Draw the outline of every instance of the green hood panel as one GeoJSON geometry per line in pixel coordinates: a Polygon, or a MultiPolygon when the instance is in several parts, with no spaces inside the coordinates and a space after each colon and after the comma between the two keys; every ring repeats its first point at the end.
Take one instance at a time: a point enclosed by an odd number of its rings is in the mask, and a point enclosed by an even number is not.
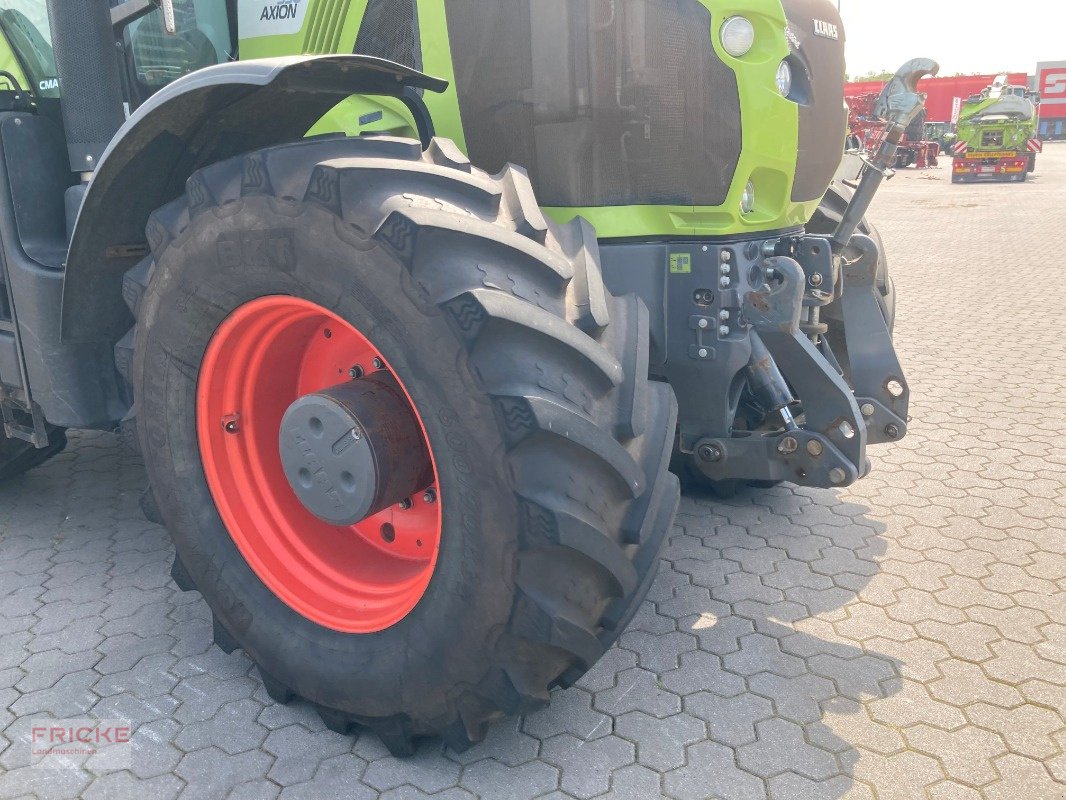
{"type": "MultiPolygon", "coordinates": [[[[630,31],[614,55],[621,64],[615,120],[588,99],[597,90],[595,65],[588,59],[603,58],[604,46],[584,30],[590,14],[582,0],[533,0],[529,20],[510,45],[493,40],[492,20],[477,19],[478,0],[417,1],[417,31],[422,70],[452,82],[447,94],[425,96],[439,135],[456,140],[478,166],[496,170],[506,159],[528,167],[550,215],[564,222],[580,214],[594,224],[601,237],[736,236],[805,225],[829,182],[843,148],[846,120],[843,108],[843,30],[830,0],[647,0],[665,13],[691,19],[683,30],[663,32],[665,25],[641,22],[640,36],[672,36],[688,59],[650,63],[659,48],[654,41],[634,52],[630,31]],[[720,39],[721,23],[733,16],[745,16],[755,28],[755,43],[749,52],[737,59],[725,52],[720,39]],[[560,69],[536,43],[539,36],[570,36],[559,48],[568,65],[560,69]],[[506,92],[525,81],[532,90],[511,101],[521,121],[504,125],[506,92]],[[793,96],[782,97],[775,82],[779,67],[786,58],[794,70],[793,96]],[[535,124],[552,135],[513,143],[517,131],[532,131],[535,124]],[[741,213],[741,199],[750,180],[756,192],[752,212],[741,213]],[[698,43],[680,41],[707,30],[711,46],[695,57],[698,43]],[[513,51],[515,62],[486,64],[478,56],[492,52],[499,60],[513,51]],[[535,72],[529,80],[501,74],[508,67],[535,72]],[[600,128],[582,118],[581,107],[596,113],[600,128]],[[575,75],[573,86],[557,87],[559,76],[575,75]],[[707,68],[721,69],[721,77],[708,82],[707,68]],[[585,164],[589,157],[603,162],[599,172],[585,164]],[[557,98],[562,112],[537,98],[557,98]],[[496,80],[496,93],[485,89],[486,80],[496,80]],[[706,102],[712,86],[716,103],[706,102]],[[837,31],[836,41],[823,33],[837,31]]],[[[373,19],[376,5],[411,3],[415,0],[299,0],[305,6],[300,30],[241,39],[242,58],[321,50],[353,52],[364,16],[373,19]]],[[[408,132],[404,112],[373,99],[356,98],[335,109],[313,132],[329,130],[408,132]]],[[[520,0],[484,5],[495,13],[520,0]]]]}

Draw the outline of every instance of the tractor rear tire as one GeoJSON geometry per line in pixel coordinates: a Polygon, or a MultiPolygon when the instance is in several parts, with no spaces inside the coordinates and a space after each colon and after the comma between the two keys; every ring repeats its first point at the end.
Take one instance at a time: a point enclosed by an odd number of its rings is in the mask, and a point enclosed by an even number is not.
{"type": "MultiPolygon", "coordinates": [[[[123,346],[133,348],[131,376],[138,436],[159,513],[175,543],[174,578],[181,589],[199,589],[214,614],[215,642],[227,652],[240,646],[258,666],[269,695],[281,703],[299,695],[312,703],[330,729],[347,733],[368,727],[397,756],[411,755],[419,738],[439,736],[456,751],[482,740],[489,721],[542,708],[553,686],[569,686],[591,667],[621,632],[647,592],[679,500],[678,480],[667,471],[676,423],[676,402],[669,385],[648,381],[648,312],[637,296],[613,297],[602,285],[595,234],[583,220],[560,226],[543,217],[524,171],[510,166],[494,177],[475,169],[452,143],[436,139],[425,153],[417,142],[382,137],[310,140],[260,151],[206,168],[189,178],[186,195],[155,213],[147,228],[151,257],[128,274],[125,293],[138,322],[123,346]],[[418,418],[433,461],[436,488],[384,511],[397,520],[440,503],[431,574],[414,604],[362,625],[357,615],[335,622],[294,584],[283,585],[233,520],[205,444],[228,433],[235,448],[243,437],[273,437],[293,369],[283,353],[272,362],[277,396],[217,420],[204,411],[219,399],[205,394],[219,340],[245,309],[300,307],[336,324],[313,329],[317,348],[354,331],[375,347],[374,368],[393,375],[418,418]]],[[[398,536],[389,524],[373,542],[353,539],[357,526],[333,528],[335,560],[322,566],[299,547],[281,567],[313,577],[317,568],[353,586],[385,579],[341,555],[358,546],[385,560],[398,536]]],[[[264,520],[288,513],[299,502],[287,483],[263,507],[264,520]]],[[[334,382],[363,376],[365,362],[333,364],[334,382]]],[[[282,474],[276,453],[263,452],[262,471],[282,474]]],[[[301,505],[308,528],[324,524],[301,505]]],[[[254,335],[240,345],[256,349],[254,335]]]]}
{"type": "Polygon", "coordinates": [[[49,441],[47,447],[39,449],[28,442],[0,434],[0,482],[16,477],[42,464],[63,451],[67,444],[65,429],[48,425],[49,441]]]}

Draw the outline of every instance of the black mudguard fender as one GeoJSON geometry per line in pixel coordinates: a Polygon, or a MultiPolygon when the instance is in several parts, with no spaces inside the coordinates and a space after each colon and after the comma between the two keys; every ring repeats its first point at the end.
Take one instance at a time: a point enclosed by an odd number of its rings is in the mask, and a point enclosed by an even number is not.
{"type": "Polygon", "coordinates": [[[394,96],[404,101],[413,114],[424,142],[432,137],[432,124],[417,90],[444,91],[448,83],[396,63],[366,56],[333,55],[291,57],[227,63],[197,71],[167,86],[138,109],[122,127],[105,152],[82,201],[67,257],[62,310],[62,336],[66,342],[116,342],[129,328],[132,321],[121,294],[122,276],[148,253],[144,229],[151,213],[183,193],[187,179],[201,167],[253,150],[300,139],[326,112],[351,95],[394,96]]]}

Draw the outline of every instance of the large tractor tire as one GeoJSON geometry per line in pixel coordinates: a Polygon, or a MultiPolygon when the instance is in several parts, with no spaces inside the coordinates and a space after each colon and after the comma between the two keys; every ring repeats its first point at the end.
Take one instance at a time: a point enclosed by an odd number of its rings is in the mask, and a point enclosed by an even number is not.
{"type": "Polygon", "coordinates": [[[52,426],[48,426],[49,441],[47,447],[39,449],[30,443],[20,439],[7,437],[0,433],[0,482],[16,477],[42,464],[61,452],[67,445],[65,429],[52,426]]]}
{"type": "Polygon", "coordinates": [[[648,379],[648,312],[636,296],[613,298],[602,285],[594,232],[581,220],[561,227],[543,217],[524,171],[509,167],[495,177],[475,169],[453,144],[437,139],[425,153],[417,142],[387,138],[326,138],[263,150],[204,169],[188,180],[187,194],[156,213],[147,227],[152,256],[128,275],[126,293],[138,322],[121,346],[133,352],[131,375],[137,430],[156,504],[176,546],[175,578],[182,589],[199,589],[214,614],[215,641],[227,651],[240,646],[257,663],[269,695],[282,703],[297,695],[311,701],[332,730],[372,729],[395,755],[409,755],[420,737],[439,736],[458,751],[481,739],[490,720],[543,707],[552,687],[576,681],[620,634],[648,589],[680,496],[667,467],[677,418],[672,389],[648,379]]]}

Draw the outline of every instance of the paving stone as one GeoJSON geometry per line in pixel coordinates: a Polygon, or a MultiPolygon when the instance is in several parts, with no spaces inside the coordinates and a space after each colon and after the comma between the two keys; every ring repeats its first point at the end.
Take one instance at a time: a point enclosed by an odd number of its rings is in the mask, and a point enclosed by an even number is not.
{"type": "Polygon", "coordinates": [[[756,723],[774,717],[771,701],[750,693],[729,698],[725,698],[705,692],[685,697],[684,705],[686,713],[707,722],[712,739],[734,747],[753,742],[757,739],[756,723]]]}
{"type": "Polygon", "coordinates": [[[659,719],[640,712],[631,712],[618,718],[615,723],[616,734],[636,744],[638,762],[661,773],[684,766],[686,746],[705,739],[707,735],[707,724],[702,720],[685,714],[659,719]]]}
{"type": "Polygon", "coordinates": [[[569,734],[564,734],[544,742],[541,749],[541,759],[559,768],[561,789],[573,796],[587,800],[608,790],[612,771],[633,763],[635,757],[635,747],[631,742],[616,736],[610,736],[588,741],[578,739],[569,734]]]}
{"type": "Polygon", "coordinates": [[[598,800],[648,800],[662,795],[661,786],[662,776],[657,772],[637,764],[632,764],[616,770],[611,775],[611,789],[598,800]]]}
{"type": "Polygon", "coordinates": [[[362,779],[364,783],[380,791],[396,788],[404,784],[410,784],[429,793],[438,792],[457,784],[462,768],[443,756],[439,746],[431,743],[421,748],[416,755],[408,759],[380,758],[370,763],[362,779]]]}
{"type": "MultiPolygon", "coordinates": [[[[174,775],[166,774],[157,776],[148,780],[141,780],[126,772],[115,772],[96,777],[82,796],[87,800],[144,800],[149,797],[153,800],[167,800],[178,797],[183,787],[183,782],[174,775]]],[[[231,800],[235,795],[230,794],[231,800]]]]}
{"type": "Polygon", "coordinates": [[[1007,754],[998,759],[995,764],[1001,778],[998,782],[983,789],[986,800],[1018,800],[1018,798],[1052,798],[1056,800],[1064,795],[1064,784],[1051,776],[1044,765],[1037,761],[1014,754],[1007,754]]]}
{"type": "Polygon", "coordinates": [[[1012,752],[1038,760],[1049,759],[1060,749],[1051,736],[1063,728],[1063,721],[1054,711],[1031,704],[1022,705],[1009,709],[976,702],[966,708],[965,713],[974,724],[999,734],[1012,752]]]}
{"type": "Polygon", "coordinates": [[[754,633],[740,639],[741,648],[738,652],[725,655],[722,660],[725,669],[743,676],[749,676],[764,672],[771,672],[784,677],[796,677],[805,673],[806,669],[802,660],[782,651],[777,640],[761,633],[754,633]]]}
{"type": "Polygon", "coordinates": [[[253,781],[265,774],[273,761],[269,755],[260,751],[248,751],[232,757],[216,747],[208,747],[185,755],[175,769],[175,774],[187,783],[181,794],[182,800],[192,800],[199,798],[210,800],[223,796],[247,781],[253,781]]]}
{"type": "Polygon", "coordinates": [[[262,709],[262,705],[249,698],[227,703],[221,706],[215,715],[207,720],[186,724],[174,740],[176,745],[189,753],[205,747],[215,746],[230,755],[260,748],[270,731],[256,721],[262,709]]]}
{"type": "Polygon", "coordinates": [[[268,773],[269,778],[284,786],[301,783],[312,779],[318,764],[323,760],[352,752],[352,738],[326,730],[312,732],[299,724],[292,724],[269,732],[261,748],[276,757],[268,773]]]}
{"type": "Polygon", "coordinates": [[[723,669],[720,657],[702,650],[682,654],[680,658],[680,668],[662,674],[662,685],[669,691],[682,696],[693,694],[702,691],[709,691],[720,696],[735,696],[745,691],[745,683],[742,677],[723,669]]]}
{"type": "Polygon", "coordinates": [[[638,668],[634,668],[619,674],[617,687],[596,693],[593,705],[596,710],[615,716],[634,710],[643,710],[659,717],[668,716],[681,711],[681,701],[678,696],[665,690],[661,685],[658,677],[655,673],[638,668]]]}
{"type": "Polygon", "coordinates": [[[545,709],[526,716],[520,728],[526,733],[543,740],[562,733],[569,733],[583,740],[587,740],[610,734],[612,729],[612,722],[609,716],[592,708],[593,698],[589,693],[575,686],[563,692],[552,693],[552,703],[545,709]]]}
{"type": "Polygon", "coordinates": [[[100,659],[99,652],[87,651],[72,655],[59,650],[52,650],[31,655],[23,659],[19,666],[26,672],[25,677],[15,686],[20,692],[27,693],[50,688],[63,676],[76,671],[90,670],[100,659]]]}
{"type": "Polygon", "coordinates": [[[226,702],[249,698],[258,686],[250,679],[244,678],[221,680],[207,674],[202,674],[186,678],[177,684],[174,693],[183,703],[175,713],[175,719],[184,724],[211,719],[226,702]]]}
{"type": "Polygon", "coordinates": [[[463,753],[447,753],[448,757],[461,764],[470,764],[483,759],[490,758],[507,766],[517,766],[537,758],[540,748],[540,740],[521,731],[523,720],[516,718],[502,721],[491,726],[484,740],[463,753]]]}
{"type": "Polygon", "coordinates": [[[135,725],[131,742],[132,748],[130,772],[139,778],[148,779],[173,772],[185,754],[173,744],[174,738],[180,729],[179,725],[170,718],[162,718],[143,724],[135,725]]]}
{"type": "Polygon", "coordinates": [[[966,727],[950,733],[925,725],[915,725],[904,731],[905,738],[912,748],[935,757],[942,765],[947,777],[972,786],[980,786],[993,782],[998,777],[993,765],[994,759],[1007,752],[1007,746],[998,735],[976,727],[966,727]]]}
{"type": "Polygon", "coordinates": [[[121,634],[108,637],[105,643],[97,648],[104,655],[95,665],[96,671],[104,675],[132,669],[145,656],[167,653],[175,640],[169,635],[161,635],[144,637],[133,634],[121,634]]]}
{"type": "Polygon", "coordinates": [[[830,753],[813,746],[805,740],[802,727],[779,717],[756,722],[757,740],[737,749],[737,762],[740,767],[753,774],[763,778],[769,778],[787,771],[795,772],[814,781],[826,781],[840,772],[836,761],[830,753]]]}
{"type": "Polygon", "coordinates": [[[279,796],[283,800],[373,800],[379,796],[378,792],[361,783],[361,778],[367,766],[366,761],[350,755],[331,757],[319,763],[313,779],[309,781],[284,788],[279,796]]]}
{"type": "Polygon", "coordinates": [[[542,761],[529,762],[516,767],[505,767],[491,760],[482,760],[465,768],[462,775],[461,786],[483,800],[511,800],[518,797],[529,798],[538,797],[559,786],[559,769],[542,761]]]}
{"type": "Polygon", "coordinates": [[[707,741],[695,744],[688,748],[688,765],[664,774],[664,785],[667,795],[678,800],[706,800],[713,797],[722,800],[764,800],[766,793],[762,780],[738,767],[732,749],[716,742],[707,741]]]}
{"type": "Polygon", "coordinates": [[[282,787],[265,779],[259,779],[245,782],[236,787],[227,795],[226,800],[271,800],[280,794],[282,787]]]}
{"type": "Polygon", "coordinates": [[[38,800],[67,800],[72,797],[77,797],[90,782],[91,777],[80,769],[43,769],[31,766],[26,766],[0,773],[0,798],[32,797],[38,800]]]}
{"type": "Polygon", "coordinates": [[[697,650],[697,639],[691,635],[675,631],[661,635],[653,635],[641,630],[632,630],[622,635],[619,646],[631,650],[637,654],[639,667],[661,673],[678,667],[680,655],[697,650]]]}
{"type": "Polygon", "coordinates": [[[380,800],[476,800],[476,796],[464,789],[456,787],[440,792],[428,794],[414,786],[404,785],[380,794],[380,800]]]}

